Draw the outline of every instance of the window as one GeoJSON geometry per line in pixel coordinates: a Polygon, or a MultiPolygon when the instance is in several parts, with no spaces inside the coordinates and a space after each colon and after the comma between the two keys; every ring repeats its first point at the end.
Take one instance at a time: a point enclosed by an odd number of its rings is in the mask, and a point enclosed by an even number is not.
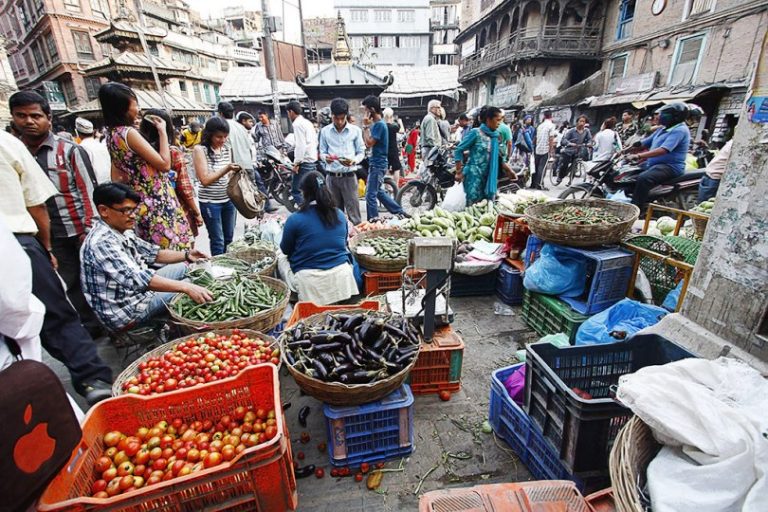
{"type": "Polygon", "coordinates": [[[93,60],[94,58],[93,49],[91,45],[90,36],[88,32],[78,31],[73,30],[72,33],[78,58],[89,60],[93,60]]]}
{"type": "Polygon", "coordinates": [[[80,12],[81,10],[80,0],[64,0],[64,4],[66,8],[66,9],[74,11],[80,12]]]}
{"type": "Polygon", "coordinates": [[[420,36],[399,36],[399,48],[420,48],[420,36]]]}
{"type": "Polygon", "coordinates": [[[391,48],[395,47],[395,36],[378,36],[374,38],[375,42],[374,46],[380,48],[391,48]]]}
{"type": "Polygon", "coordinates": [[[148,43],[148,49],[150,54],[155,57],[159,57],[159,52],[158,47],[156,43],[148,43]]]}
{"type": "Polygon", "coordinates": [[[627,60],[627,56],[626,54],[611,59],[611,66],[610,71],[609,80],[613,80],[618,78],[622,78],[625,76],[627,60]]]}
{"type": "Polygon", "coordinates": [[[374,22],[392,22],[392,14],[391,10],[374,10],[374,22]]]}
{"type": "Polygon", "coordinates": [[[95,17],[100,17],[104,19],[109,19],[109,11],[108,7],[103,0],[90,0],[91,10],[95,17]]]}
{"type": "Polygon", "coordinates": [[[179,88],[181,93],[185,96],[187,95],[187,86],[186,81],[182,80],[180,80],[179,83],[179,88]]]}
{"type": "Polygon", "coordinates": [[[202,101],[202,97],[199,83],[195,82],[193,84],[193,88],[195,99],[200,102],[202,101]]]}
{"type": "Polygon", "coordinates": [[[31,24],[31,19],[25,2],[20,2],[22,3],[16,5],[17,15],[22,24],[24,28],[29,28],[31,24]]]}
{"type": "Polygon", "coordinates": [[[217,104],[220,100],[220,94],[219,92],[220,90],[218,85],[214,85],[213,88],[215,97],[215,101],[217,104]]]}
{"type": "Polygon", "coordinates": [[[32,58],[29,51],[28,50],[23,53],[24,62],[28,71],[29,74],[35,73],[36,69],[33,63],[32,58]]]}
{"type": "Polygon", "coordinates": [[[45,43],[47,51],[52,63],[58,62],[59,58],[56,42],[51,32],[47,32],[44,36],[45,43]]]}
{"type": "Polygon", "coordinates": [[[669,85],[675,86],[692,84],[695,80],[699,65],[700,59],[704,45],[704,34],[699,34],[678,40],[669,80],[669,85]]]}
{"type": "Polygon", "coordinates": [[[715,0],[688,0],[686,3],[687,13],[686,18],[693,15],[708,13],[713,11],[715,6],[715,0]]]}
{"type": "Polygon", "coordinates": [[[413,23],[415,20],[415,10],[398,10],[398,22],[403,23],[413,23]]]}
{"type": "Polygon", "coordinates": [[[225,61],[220,61],[220,68],[222,72],[225,72],[229,70],[229,62],[225,61]]]}
{"type": "Polygon", "coordinates": [[[368,22],[368,11],[361,9],[351,9],[351,22],[368,22]]]}
{"type": "Polygon", "coordinates": [[[364,41],[365,43],[365,38],[360,36],[352,36],[350,39],[350,45],[352,49],[361,49],[365,46],[364,41]]]}
{"type": "Polygon", "coordinates": [[[213,100],[211,96],[211,92],[210,85],[206,83],[207,84],[203,84],[204,93],[205,101],[208,103],[213,103],[213,100]]]}
{"type": "Polygon", "coordinates": [[[619,6],[619,15],[616,39],[620,40],[631,36],[631,31],[635,8],[636,0],[622,0],[619,6]]]}
{"type": "Polygon", "coordinates": [[[43,0],[31,0],[31,3],[30,3],[32,11],[35,15],[36,19],[40,17],[43,13],[45,7],[44,2],[43,0]]]}
{"type": "Polygon", "coordinates": [[[68,106],[76,105],[78,103],[76,95],[76,91],[72,80],[61,80],[61,86],[64,94],[65,100],[68,106]]]}
{"type": "Polygon", "coordinates": [[[30,49],[32,53],[37,69],[41,71],[46,68],[46,67],[40,47],[37,41],[30,45],[30,49]]]}
{"type": "Polygon", "coordinates": [[[85,84],[88,100],[92,100],[98,98],[98,92],[101,85],[100,79],[96,77],[84,77],[85,84]]]}

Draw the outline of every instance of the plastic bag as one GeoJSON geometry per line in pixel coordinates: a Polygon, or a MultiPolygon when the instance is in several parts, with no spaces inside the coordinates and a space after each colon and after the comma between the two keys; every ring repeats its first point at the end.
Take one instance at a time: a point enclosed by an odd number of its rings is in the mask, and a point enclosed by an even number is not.
{"type": "Polygon", "coordinates": [[[662,307],[673,313],[677,308],[678,303],[684,280],[681,280],[675,288],[669,292],[662,303],[662,307]]]}
{"type": "Polygon", "coordinates": [[[441,206],[445,210],[453,212],[463,211],[466,206],[466,196],[463,183],[456,183],[446,191],[445,197],[441,206]]]}
{"type": "Polygon", "coordinates": [[[569,337],[563,333],[547,335],[541,338],[538,342],[548,342],[553,345],[559,348],[569,347],[570,345],[569,337]]]}
{"type": "Polygon", "coordinates": [[[608,194],[607,199],[619,202],[626,203],[630,203],[632,202],[631,198],[627,197],[624,191],[625,190],[619,190],[619,191],[613,194],[608,194]]]}
{"type": "Polygon", "coordinates": [[[526,271],[524,278],[524,287],[529,290],[540,293],[568,297],[579,297],[584,291],[586,283],[587,263],[585,259],[577,257],[551,244],[545,244],[542,249],[540,255],[526,271]]]}
{"type": "Polygon", "coordinates": [[[585,321],[578,330],[575,345],[589,345],[613,343],[626,340],[640,330],[653,325],[660,321],[668,312],[664,309],[657,306],[644,304],[630,299],[624,299],[605,310],[593,316],[585,321]]]}
{"type": "Polygon", "coordinates": [[[525,397],[526,365],[523,365],[507,377],[504,383],[504,385],[509,395],[518,405],[523,406],[524,399],[525,397]]]}

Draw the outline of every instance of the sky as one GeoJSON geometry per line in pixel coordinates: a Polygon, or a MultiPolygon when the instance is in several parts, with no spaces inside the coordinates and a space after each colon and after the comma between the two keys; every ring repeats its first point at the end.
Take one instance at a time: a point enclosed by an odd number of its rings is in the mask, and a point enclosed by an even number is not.
{"type": "MultiPolygon", "coordinates": [[[[191,7],[200,12],[205,19],[209,14],[214,14],[225,7],[242,5],[249,9],[260,10],[261,0],[220,0],[216,1],[206,0],[187,0],[191,7]]],[[[330,17],[334,15],[333,0],[304,0],[302,3],[304,17],[330,17]]],[[[282,9],[280,5],[282,0],[270,0],[270,10],[277,11],[272,14],[280,16],[282,9]]],[[[287,0],[287,3],[296,4],[297,0],[287,0]]],[[[286,18],[290,8],[286,4],[286,18]]]]}

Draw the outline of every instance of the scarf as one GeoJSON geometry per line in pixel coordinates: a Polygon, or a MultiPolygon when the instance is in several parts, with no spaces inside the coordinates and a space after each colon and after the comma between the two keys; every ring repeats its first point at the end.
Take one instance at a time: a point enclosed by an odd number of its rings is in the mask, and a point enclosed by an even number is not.
{"type": "Polygon", "coordinates": [[[496,197],[499,168],[499,153],[500,149],[499,144],[499,134],[498,130],[492,130],[484,123],[480,125],[480,130],[491,139],[491,144],[488,176],[485,188],[486,197],[491,198],[496,197]]]}

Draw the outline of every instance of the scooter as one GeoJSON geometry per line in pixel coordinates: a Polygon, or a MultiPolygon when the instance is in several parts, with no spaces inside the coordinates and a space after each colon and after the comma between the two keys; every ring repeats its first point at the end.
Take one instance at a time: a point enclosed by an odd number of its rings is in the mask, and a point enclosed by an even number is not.
{"type": "Polygon", "coordinates": [[[277,149],[272,146],[265,148],[262,152],[262,157],[255,162],[255,166],[256,170],[260,175],[271,197],[284,206],[291,212],[295,212],[299,208],[294,202],[291,193],[291,189],[293,173],[293,166],[290,160],[277,149]]]}
{"type": "MultiPolygon", "coordinates": [[[[559,195],[559,199],[577,199],[593,197],[605,198],[622,190],[627,197],[632,197],[639,174],[645,170],[640,166],[630,162],[625,156],[619,153],[610,160],[598,163],[587,172],[589,181],[571,186],[559,195]]],[[[681,176],[656,186],[649,193],[648,201],[663,205],[688,210],[696,205],[700,181],[704,175],[704,171],[687,171],[681,176]]]]}

